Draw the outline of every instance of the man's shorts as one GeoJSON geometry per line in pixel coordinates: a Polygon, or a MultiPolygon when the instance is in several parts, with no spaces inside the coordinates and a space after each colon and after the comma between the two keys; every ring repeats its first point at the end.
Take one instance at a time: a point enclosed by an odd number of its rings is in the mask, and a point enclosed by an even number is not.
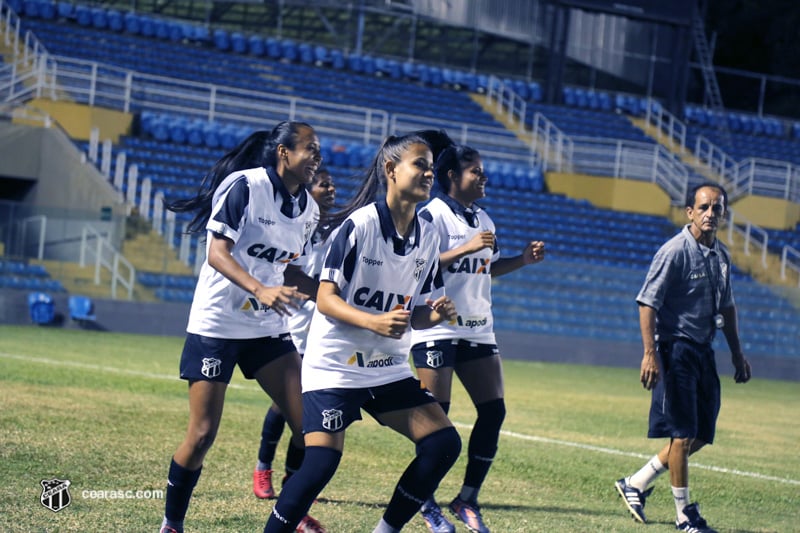
{"type": "Polygon", "coordinates": [[[481,344],[459,339],[447,339],[418,343],[412,346],[411,351],[415,367],[420,368],[435,369],[447,367],[454,367],[458,364],[482,358],[490,357],[499,354],[499,350],[496,344],[481,344]]]}
{"type": "Polygon", "coordinates": [[[392,383],[375,387],[352,389],[337,388],[316,390],[303,393],[303,433],[320,432],[331,433],[343,431],[354,422],[361,419],[362,408],[374,418],[383,413],[412,408],[437,402],[433,396],[417,379],[409,377],[392,383]]]}
{"type": "Polygon", "coordinates": [[[670,342],[657,342],[657,351],[661,363],[662,375],[652,392],[648,437],[653,438],[695,438],[709,444],[713,443],[717,418],[720,408],[720,383],[717,371],[714,352],[710,345],[702,345],[683,339],[677,338],[670,342]]]}
{"type": "Polygon", "coordinates": [[[180,378],[192,381],[198,380],[230,383],[234,368],[238,364],[245,378],[252,379],[260,368],[286,354],[296,351],[289,332],[276,336],[252,339],[218,339],[189,333],[186,338],[180,362],[180,378]]]}

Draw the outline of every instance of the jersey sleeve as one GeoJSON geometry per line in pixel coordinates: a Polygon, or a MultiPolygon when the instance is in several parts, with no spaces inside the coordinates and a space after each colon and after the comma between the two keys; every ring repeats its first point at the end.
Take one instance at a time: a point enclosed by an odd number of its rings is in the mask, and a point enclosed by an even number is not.
{"type": "Polygon", "coordinates": [[[352,220],[347,219],[337,231],[326,254],[320,276],[320,281],[332,281],[342,290],[351,281],[354,270],[359,241],[356,227],[352,220]]]}
{"type": "Polygon", "coordinates": [[[206,230],[225,236],[235,242],[239,239],[248,212],[249,196],[249,187],[245,177],[241,176],[232,183],[219,199],[216,205],[212,206],[212,212],[206,230]]]}
{"type": "Polygon", "coordinates": [[[657,310],[663,305],[667,289],[671,285],[673,276],[679,269],[677,262],[679,255],[673,250],[662,247],[656,254],[652,261],[644,283],[637,296],[636,301],[640,304],[646,305],[657,310]]]}

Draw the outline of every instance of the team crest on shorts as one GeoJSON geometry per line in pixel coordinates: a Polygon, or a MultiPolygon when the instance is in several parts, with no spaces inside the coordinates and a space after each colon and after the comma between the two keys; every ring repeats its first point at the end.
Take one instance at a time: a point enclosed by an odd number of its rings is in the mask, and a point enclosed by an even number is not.
{"type": "Polygon", "coordinates": [[[323,410],[322,413],[323,418],[322,425],[326,430],[331,431],[336,431],[340,430],[343,426],[342,411],[337,409],[330,409],[326,410],[323,410]]]}
{"type": "Polygon", "coordinates": [[[40,501],[43,506],[56,513],[70,505],[71,499],[68,488],[72,483],[68,480],[51,479],[49,480],[41,480],[42,490],[40,501]]]}
{"type": "Polygon", "coordinates": [[[443,359],[443,352],[440,350],[427,350],[426,353],[426,363],[429,367],[434,368],[438,368],[442,366],[444,362],[443,359]]]}
{"type": "Polygon", "coordinates": [[[413,274],[416,281],[419,281],[421,274],[425,267],[428,261],[425,259],[418,258],[415,260],[416,266],[413,274]]]}
{"type": "Polygon", "coordinates": [[[222,361],[220,359],[212,358],[203,358],[202,361],[203,364],[201,369],[201,373],[208,378],[211,379],[218,377],[221,373],[221,365],[222,361]]]}

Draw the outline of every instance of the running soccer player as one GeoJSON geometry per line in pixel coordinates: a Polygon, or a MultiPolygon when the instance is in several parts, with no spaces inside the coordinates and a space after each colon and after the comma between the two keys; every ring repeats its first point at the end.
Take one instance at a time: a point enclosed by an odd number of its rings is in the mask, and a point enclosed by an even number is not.
{"type": "MultiPolygon", "coordinates": [[[[272,481],[272,462],[285,425],[285,419],[277,405],[273,403],[267,412],[263,422],[261,441],[258,453],[258,459],[253,475],[253,491],[257,498],[270,499],[276,496],[272,481]]],[[[321,216],[325,215],[333,208],[336,196],[335,184],[327,168],[320,167],[307,189],[319,207],[321,216]]],[[[310,299],[304,302],[301,308],[294,312],[288,319],[290,333],[295,346],[301,357],[305,350],[307,334],[315,305],[314,300],[310,299]]],[[[304,272],[310,277],[318,281],[322,268],[322,261],[328,245],[328,238],[322,235],[329,235],[328,226],[320,226],[314,233],[311,240],[311,249],[304,272]]],[[[297,469],[302,461],[302,455],[297,456],[298,448],[290,445],[286,456],[284,483],[297,469]]],[[[287,268],[298,268],[291,265],[287,268]]]]}
{"type": "MultiPolygon", "coordinates": [[[[457,318],[429,329],[412,331],[412,355],[419,379],[434,394],[445,412],[449,411],[453,373],[458,376],[471,398],[478,415],[469,439],[467,466],[461,491],[449,504],[450,511],[474,533],[489,533],[483,521],[477,497],[497,451],[500,430],[505,414],[502,364],[493,329],[491,278],[544,260],[545,246],[542,241],[530,241],[519,256],[501,259],[495,236],[495,226],[489,215],[474,202],[484,197],[487,180],[478,151],[466,146],[452,146],[444,149],[436,160],[436,178],[442,192],[430,201],[420,212],[419,217],[432,223],[440,237],[440,263],[447,292],[459,310],[457,318]]],[[[456,528],[443,514],[432,495],[422,506],[421,513],[430,531],[437,533],[454,533],[456,528]]]]}
{"type": "Polygon", "coordinates": [[[360,419],[362,408],[380,423],[391,428],[416,443],[416,457],[402,475],[374,533],[398,532],[414,515],[458,457],[461,446],[460,437],[433,396],[415,378],[408,362],[410,343],[409,328],[428,328],[444,320],[454,320],[457,314],[451,300],[443,294],[438,264],[438,236],[429,223],[416,217],[416,205],[428,199],[433,182],[433,155],[428,141],[418,134],[387,138],[379,150],[359,192],[342,211],[329,217],[335,227],[344,216],[325,258],[303,364],[302,376],[306,456],[300,469],[283,488],[263,531],[268,533],[291,532],[335,472],[341,459],[347,426],[360,419]],[[373,201],[380,185],[386,188],[385,200],[373,201]]]}
{"type": "MultiPolygon", "coordinates": [[[[180,377],[189,383],[189,421],[185,437],[174,454],[169,468],[162,533],[182,533],[184,519],[206,455],[213,443],[221,420],[225,393],[237,364],[247,379],[255,379],[285,414],[292,429],[292,445],[302,451],[302,403],[300,385],[300,359],[288,331],[287,317],[315,290],[316,282],[296,272],[286,271],[288,264],[300,261],[319,219],[318,207],[305,188],[321,165],[320,143],[312,127],[301,122],[281,122],[270,132],[256,131],[210,168],[196,197],[174,202],[166,207],[177,212],[196,212],[189,230],[206,232],[207,257],[202,266],[191,308],[180,366],[180,377]],[[284,285],[284,274],[297,285],[284,285]]],[[[303,517],[303,531],[323,531],[317,522],[309,517],[303,517]]]]}

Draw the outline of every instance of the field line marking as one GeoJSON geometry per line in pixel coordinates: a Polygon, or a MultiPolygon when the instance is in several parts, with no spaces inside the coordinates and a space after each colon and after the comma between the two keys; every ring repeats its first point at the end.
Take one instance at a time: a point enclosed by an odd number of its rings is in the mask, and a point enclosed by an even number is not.
{"type": "MultiPolygon", "coordinates": [[[[14,360],[77,368],[163,380],[175,380],[179,377],[174,375],[150,373],[102,365],[37,357],[29,357],[0,352],[0,357],[14,360]]],[[[649,459],[652,455],[630,452],[604,447],[532,435],[528,435],[506,430],[501,430],[502,435],[523,440],[557,445],[576,448],[600,453],[644,459],[649,459]]],[[[792,479],[765,475],[763,474],[719,467],[690,462],[690,466],[705,470],[768,481],[772,481],[794,485],[800,485],[800,481],[792,479]]],[[[262,390],[258,387],[246,384],[229,384],[230,388],[249,390],[262,390]]],[[[453,421],[454,426],[464,429],[472,429],[472,425],[453,421]]]]}

